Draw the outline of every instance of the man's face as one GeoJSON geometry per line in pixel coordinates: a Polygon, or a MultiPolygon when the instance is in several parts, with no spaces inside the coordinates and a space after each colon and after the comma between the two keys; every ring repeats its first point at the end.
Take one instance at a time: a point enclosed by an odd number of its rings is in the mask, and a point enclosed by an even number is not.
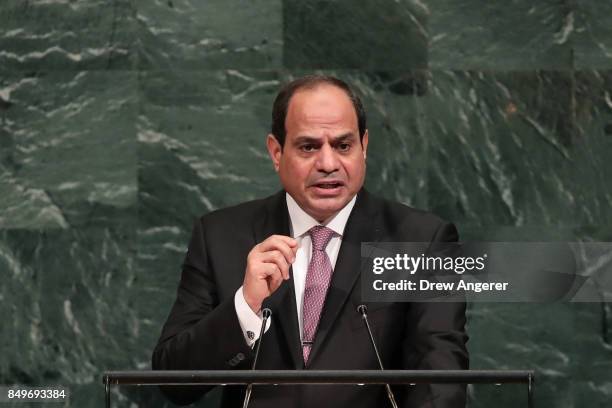
{"type": "Polygon", "coordinates": [[[284,188],[296,201],[303,210],[320,222],[325,221],[343,208],[363,186],[365,175],[365,162],[368,140],[367,130],[360,143],[359,131],[356,112],[347,94],[341,89],[328,84],[322,84],[312,89],[298,90],[290,100],[285,123],[286,133],[284,148],[283,149],[273,135],[268,135],[267,144],[269,152],[284,188]]]}

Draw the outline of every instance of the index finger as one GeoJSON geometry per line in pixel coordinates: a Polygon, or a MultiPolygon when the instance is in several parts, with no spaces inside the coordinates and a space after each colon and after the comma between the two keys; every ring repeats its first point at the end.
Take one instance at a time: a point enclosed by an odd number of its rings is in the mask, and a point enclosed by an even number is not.
{"type": "Polygon", "coordinates": [[[298,248],[296,240],[292,238],[287,236],[278,235],[274,235],[269,237],[265,240],[259,244],[260,248],[262,252],[277,250],[281,252],[289,264],[293,262],[298,248]]]}

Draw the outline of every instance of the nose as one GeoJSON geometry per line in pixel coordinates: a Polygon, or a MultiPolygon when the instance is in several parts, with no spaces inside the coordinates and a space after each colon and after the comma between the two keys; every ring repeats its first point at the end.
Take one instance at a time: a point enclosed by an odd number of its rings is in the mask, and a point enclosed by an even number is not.
{"type": "Polygon", "coordinates": [[[321,148],[317,157],[316,167],[318,171],[324,172],[328,174],[339,170],[340,164],[339,160],[335,151],[329,144],[324,144],[321,148]]]}

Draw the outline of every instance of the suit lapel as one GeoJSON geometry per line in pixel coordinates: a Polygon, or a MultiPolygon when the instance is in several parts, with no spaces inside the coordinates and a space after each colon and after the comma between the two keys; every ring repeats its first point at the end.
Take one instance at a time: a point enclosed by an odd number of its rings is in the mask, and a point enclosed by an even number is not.
{"type": "MultiPolygon", "coordinates": [[[[291,358],[296,369],[303,369],[303,361],[297,317],[293,276],[293,272],[290,268],[290,279],[282,284],[264,303],[264,307],[269,307],[272,311],[273,324],[277,324],[285,335],[291,358]]],[[[264,213],[260,219],[254,224],[254,234],[256,242],[259,243],[272,235],[277,234],[288,236],[290,235],[289,216],[286,203],[285,192],[282,191],[270,198],[265,207],[264,213]]]]}
{"type": "Polygon", "coordinates": [[[371,199],[366,191],[362,189],[358,195],[356,203],[346,225],[340,249],[330,284],[312,349],[309,358],[309,362],[313,361],[332,329],[360,274],[361,260],[361,242],[377,242],[380,238],[380,228],[378,224],[376,214],[371,208],[371,199]]]}

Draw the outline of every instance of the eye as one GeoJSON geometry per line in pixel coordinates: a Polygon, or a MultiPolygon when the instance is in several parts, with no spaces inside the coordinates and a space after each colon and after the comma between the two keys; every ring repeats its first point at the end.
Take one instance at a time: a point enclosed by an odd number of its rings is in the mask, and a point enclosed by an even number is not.
{"type": "Polygon", "coordinates": [[[307,153],[312,152],[316,149],[316,146],[312,144],[305,144],[300,146],[300,150],[307,153]]]}
{"type": "Polygon", "coordinates": [[[340,143],[337,148],[341,152],[347,152],[350,148],[351,147],[350,143],[342,142],[344,143],[340,143]]]}

